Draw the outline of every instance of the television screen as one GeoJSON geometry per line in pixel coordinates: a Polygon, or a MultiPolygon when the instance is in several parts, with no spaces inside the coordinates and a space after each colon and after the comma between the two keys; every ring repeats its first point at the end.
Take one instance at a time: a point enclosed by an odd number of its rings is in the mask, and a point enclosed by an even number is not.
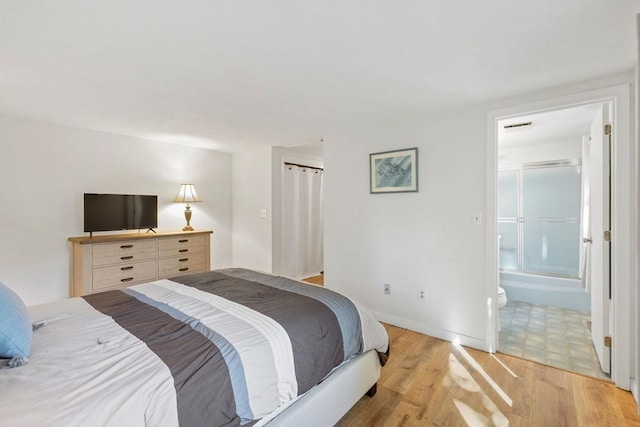
{"type": "Polygon", "coordinates": [[[84,232],[121,230],[136,229],[157,228],[157,195],[138,195],[104,194],[84,193],[84,232]]]}

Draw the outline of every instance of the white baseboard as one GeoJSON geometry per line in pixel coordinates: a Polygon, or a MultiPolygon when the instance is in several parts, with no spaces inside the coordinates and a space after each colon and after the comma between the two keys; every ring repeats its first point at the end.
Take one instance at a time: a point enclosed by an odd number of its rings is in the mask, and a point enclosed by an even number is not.
{"type": "Polygon", "coordinates": [[[630,386],[631,392],[635,399],[638,413],[640,416],[640,384],[638,380],[636,379],[631,379],[630,386]]]}
{"type": "Polygon", "coordinates": [[[395,326],[405,328],[420,333],[451,342],[457,339],[461,345],[462,345],[488,352],[490,347],[487,341],[446,330],[432,327],[428,325],[418,322],[402,318],[379,312],[371,310],[368,310],[374,315],[378,321],[390,324],[395,326]]]}

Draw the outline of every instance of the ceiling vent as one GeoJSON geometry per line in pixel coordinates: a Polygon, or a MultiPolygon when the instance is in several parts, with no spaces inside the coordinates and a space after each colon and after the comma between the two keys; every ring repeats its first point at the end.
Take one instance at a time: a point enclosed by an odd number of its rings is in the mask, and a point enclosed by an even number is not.
{"type": "Polygon", "coordinates": [[[528,128],[532,126],[532,122],[530,121],[526,122],[509,124],[503,126],[505,130],[509,130],[522,129],[528,128]]]}

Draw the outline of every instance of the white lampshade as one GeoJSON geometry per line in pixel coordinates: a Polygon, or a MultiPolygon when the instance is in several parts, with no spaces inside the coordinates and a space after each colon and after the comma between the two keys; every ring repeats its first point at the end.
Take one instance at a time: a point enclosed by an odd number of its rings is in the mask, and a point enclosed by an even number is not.
{"type": "Polygon", "coordinates": [[[181,184],[180,190],[178,194],[174,200],[175,203],[185,203],[200,202],[202,201],[197,194],[193,184],[181,184]]]}

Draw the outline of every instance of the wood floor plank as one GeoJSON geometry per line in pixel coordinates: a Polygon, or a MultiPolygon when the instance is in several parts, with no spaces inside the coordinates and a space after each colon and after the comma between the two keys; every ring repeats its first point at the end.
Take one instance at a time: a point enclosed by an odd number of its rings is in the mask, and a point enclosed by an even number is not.
{"type": "Polygon", "coordinates": [[[498,378],[502,375],[509,376],[505,380],[500,382],[500,385],[512,400],[512,406],[505,409],[504,413],[508,415],[510,426],[520,427],[519,426],[527,427],[530,425],[528,421],[533,411],[532,401],[531,397],[533,394],[533,379],[534,373],[531,365],[520,359],[514,358],[505,358],[501,353],[495,356],[518,376],[514,378],[507,372],[505,375],[505,369],[497,362],[491,365],[490,373],[493,378],[498,378]]]}
{"type": "Polygon", "coordinates": [[[363,398],[336,424],[341,427],[370,426],[443,426],[450,427],[475,425],[500,426],[507,420],[509,427],[562,426],[640,426],[640,419],[631,393],[619,389],[609,382],[587,377],[502,354],[494,355],[518,376],[514,378],[492,355],[478,350],[463,348],[513,403],[508,404],[477,369],[464,358],[462,350],[450,343],[390,325],[385,325],[391,340],[390,360],[382,370],[377,395],[363,398]]]}
{"type": "Polygon", "coordinates": [[[542,426],[546,425],[565,426],[569,427],[578,425],[572,390],[565,376],[565,372],[559,370],[549,369],[541,364],[533,368],[534,375],[537,379],[533,384],[532,396],[531,397],[534,409],[530,414],[530,418],[532,425],[538,425],[542,426]],[[537,408],[544,408],[544,410],[535,410],[537,408]]]}

